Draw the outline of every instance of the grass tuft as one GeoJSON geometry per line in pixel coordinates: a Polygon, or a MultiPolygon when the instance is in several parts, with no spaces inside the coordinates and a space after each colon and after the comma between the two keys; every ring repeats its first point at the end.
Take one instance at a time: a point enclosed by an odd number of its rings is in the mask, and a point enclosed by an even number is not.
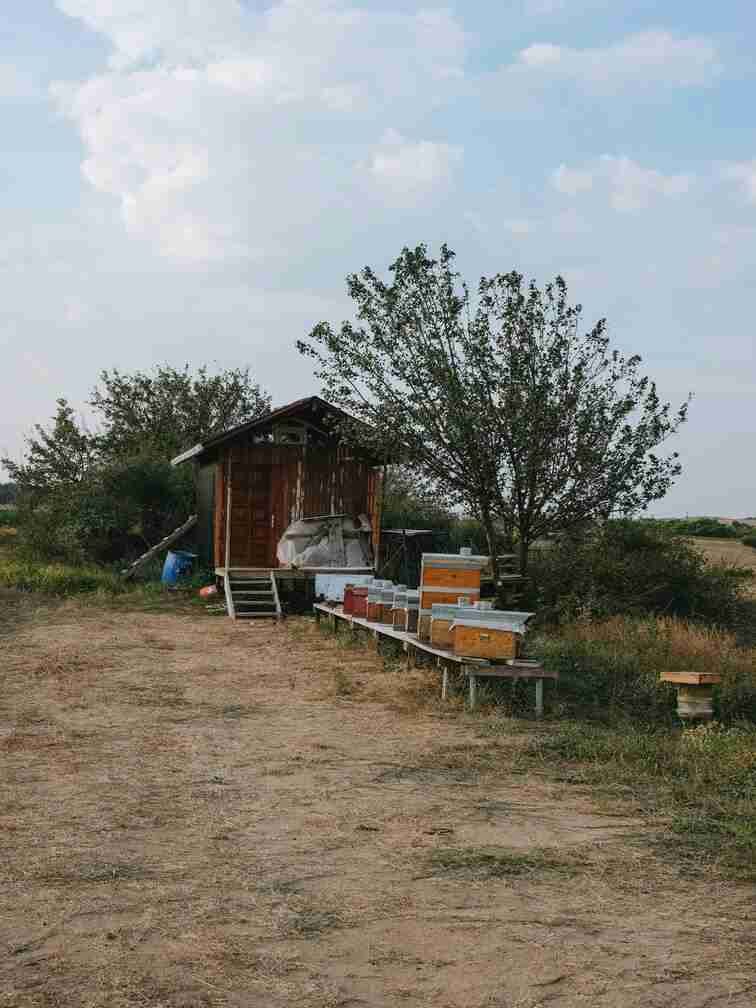
{"type": "Polygon", "coordinates": [[[555,851],[547,849],[515,850],[497,847],[455,848],[440,848],[431,852],[427,859],[428,865],[435,874],[446,874],[473,880],[526,876],[531,876],[548,872],[572,875],[576,870],[576,863],[555,851]]]}

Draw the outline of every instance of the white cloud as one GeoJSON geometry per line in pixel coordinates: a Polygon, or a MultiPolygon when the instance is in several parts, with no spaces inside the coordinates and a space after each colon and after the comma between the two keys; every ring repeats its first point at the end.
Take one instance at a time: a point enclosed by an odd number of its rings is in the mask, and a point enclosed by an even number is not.
{"type": "Polygon", "coordinates": [[[593,184],[593,175],[591,171],[570,169],[562,163],[552,176],[552,183],[555,189],[564,194],[572,196],[591,189],[593,184]]]}
{"type": "Polygon", "coordinates": [[[408,198],[414,199],[432,192],[450,181],[454,165],[462,157],[462,149],[457,146],[425,140],[415,141],[408,140],[395,130],[391,129],[386,131],[379,147],[371,156],[369,168],[374,181],[387,195],[403,200],[408,198]]]}
{"type": "Polygon", "coordinates": [[[375,138],[392,122],[402,130],[401,109],[406,105],[413,130],[418,110],[432,108],[458,86],[463,73],[466,37],[451,13],[442,9],[393,14],[349,5],[349,0],[283,0],[256,16],[233,0],[58,0],[62,10],[81,19],[111,40],[114,53],[111,70],[80,84],[57,84],[52,91],[61,111],[76,123],[87,151],[81,172],[94,188],[117,199],[127,233],[153,242],[165,256],[191,263],[239,257],[276,258],[322,232],[321,214],[328,209],[330,229],[355,227],[355,201],[364,186],[365,170],[381,192],[395,198],[417,198],[439,190],[448,179],[459,148],[445,141],[392,133],[376,148],[375,138]]]}
{"type": "Polygon", "coordinates": [[[630,213],[644,209],[659,197],[669,198],[683,195],[689,191],[692,183],[692,176],[684,174],[667,175],[655,169],[645,168],[626,156],[604,155],[580,169],[572,169],[563,164],[552,174],[551,183],[558,192],[571,197],[596,189],[615,211],[630,213]]]}
{"type": "Polygon", "coordinates": [[[725,166],[723,170],[723,174],[725,178],[738,182],[741,186],[747,202],[756,204],[756,159],[745,162],[733,163],[725,166]]]}
{"type": "Polygon", "coordinates": [[[532,83],[571,82],[591,91],[609,92],[633,86],[647,87],[662,84],[681,87],[707,84],[720,70],[717,48],[711,40],[701,37],[680,37],[663,30],[652,30],[639,33],[607,46],[580,49],[543,42],[535,43],[520,51],[515,62],[505,68],[504,73],[510,82],[523,78],[532,83]]]}

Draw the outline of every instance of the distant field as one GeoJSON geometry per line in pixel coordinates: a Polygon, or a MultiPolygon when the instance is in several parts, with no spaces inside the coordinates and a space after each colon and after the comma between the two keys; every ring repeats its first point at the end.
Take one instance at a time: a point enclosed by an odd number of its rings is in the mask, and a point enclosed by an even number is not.
{"type": "MultiPolygon", "coordinates": [[[[702,552],[707,559],[717,562],[723,562],[742,567],[749,567],[756,572],[756,550],[736,540],[696,537],[689,540],[694,546],[702,552]]],[[[756,580],[751,589],[752,593],[756,595],[756,580]]]]}

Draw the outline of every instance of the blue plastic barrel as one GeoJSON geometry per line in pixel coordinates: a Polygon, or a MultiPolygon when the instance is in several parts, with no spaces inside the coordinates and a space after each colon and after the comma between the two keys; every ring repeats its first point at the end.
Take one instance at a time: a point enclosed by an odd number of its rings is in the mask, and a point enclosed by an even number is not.
{"type": "Polygon", "coordinates": [[[166,556],[163,568],[161,580],[164,584],[175,586],[181,579],[190,577],[195,559],[197,558],[197,554],[181,551],[169,551],[166,556]]]}

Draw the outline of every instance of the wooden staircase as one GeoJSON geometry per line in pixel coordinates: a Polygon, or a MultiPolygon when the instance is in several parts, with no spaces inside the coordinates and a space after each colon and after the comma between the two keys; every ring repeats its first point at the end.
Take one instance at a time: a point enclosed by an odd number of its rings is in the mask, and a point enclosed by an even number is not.
{"type": "Polygon", "coordinates": [[[227,613],[234,619],[271,618],[280,619],[282,614],[274,572],[254,572],[236,571],[232,569],[224,574],[224,585],[227,613]]]}

